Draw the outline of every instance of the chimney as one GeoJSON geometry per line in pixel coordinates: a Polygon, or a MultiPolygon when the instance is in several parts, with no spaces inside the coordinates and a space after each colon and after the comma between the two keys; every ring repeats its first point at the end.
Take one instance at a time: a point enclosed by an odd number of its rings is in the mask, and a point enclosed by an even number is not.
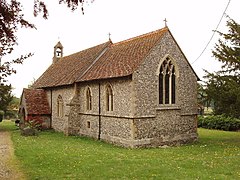
{"type": "Polygon", "coordinates": [[[63,57],[63,47],[60,41],[54,46],[54,52],[53,63],[55,63],[60,59],[63,57]]]}

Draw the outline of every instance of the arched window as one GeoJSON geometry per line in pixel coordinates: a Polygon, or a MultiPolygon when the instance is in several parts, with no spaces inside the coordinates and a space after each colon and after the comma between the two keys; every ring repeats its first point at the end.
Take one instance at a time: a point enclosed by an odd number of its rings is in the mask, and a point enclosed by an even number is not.
{"type": "Polygon", "coordinates": [[[59,95],[57,99],[57,116],[59,117],[63,117],[63,100],[61,95],[59,95]]]}
{"type": "Polygon", "coordinates": [[[90,88],[88,86],[86,93],[86,109],[88,110],[92,110],[92,96],[90,88]]]}
{"type": "Polygon", "coordinates": [[[176,79],[175,68],[169,57],[167,57],[163,62],[160,67],[159,78],[159,104],[175,104],[176,100],[176,79]]]}
{"type": "Polygon", "coordinates": [[[110,85],[107,85],[106,90],[106,110],[109,111],[113,111],[113,93],[112,89],[110,85]]]}

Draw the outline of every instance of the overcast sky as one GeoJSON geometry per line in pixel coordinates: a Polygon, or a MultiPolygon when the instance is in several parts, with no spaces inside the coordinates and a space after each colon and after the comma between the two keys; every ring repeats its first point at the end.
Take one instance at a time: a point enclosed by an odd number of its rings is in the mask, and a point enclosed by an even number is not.
{"type": "MultiPolygon", "coordinates": [[[[159,29],[164,27],[164,20],[166,17],[168,27],[192,66],[200,78],[204,75],[203,69],[211,71],[218,70],[220,67],[218,61],[213,58],[211,52],[219,37],[216,33],[205,52],[196,62],[191,64],[196,60],[203,50],[212,35],[213,31],[216,27],[229,1],[230,0],[147,0],[96,0],[92,3],[85,5],[85,13],[83,16],[80,9],[73,12],[64,5],[59,5],[57,0],[46,1],[49,12],[49,17],[47,21],[40,17],[33,18],[33,1],[28,1],[22,0],[25,17],[37,26],[37,30],[29,29],[20,29],[18,33],[18,45],[15,50],[13,57],[30,52],[34,52],[34,56],[26,60],[23,65],[16,66],[17,74],[10,77],[9,81],[14,88],[13,93],[19,98],[23,88],[28,86],[33,80],[38,78],[49,66],[52,62],[53,52],[53,48],[59,40],[64,47],[64,55],[68,55],[107,41],[109,32],[111,35],[111,40],[115,43],[133,37],[159,29]]],[[[239,23],[240,17],[240,0],[231,0],[228,8],[226,14],[239,23]]],[[[224,17],[220,25],[218,30],[226,33],[226,17],[224,17]]]]}

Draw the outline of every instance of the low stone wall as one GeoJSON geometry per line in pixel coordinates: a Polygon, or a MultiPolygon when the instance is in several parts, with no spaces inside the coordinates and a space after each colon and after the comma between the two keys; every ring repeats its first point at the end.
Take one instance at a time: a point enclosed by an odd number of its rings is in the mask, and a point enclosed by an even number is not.
{"type": "Polygon", "coordinates": [[[71,126],[69,130],[70,134],[75,135],[86,136],[105,141],[114,144],[125,147],[135,148],[140,147],[156,147],[166,145],[170,146],[183,144],[192,142],[197,140],[197,132],[196,115],[181,115],[180,109],[170,109],[166,110],[157,111],[157,117],[139,118],[136,119],[123,117],[104,116],[100,116],[96,114],[86,114],[80,113],[74,118],[78,117],[78,120],[74,119],[74,126],[71,126]]]}
{"type": "Polygon", "coordinates": [[[131,128],[131,124],[132,120],[127,118],[111,117],[104,116],[102,117],[101,118],[101,135],[104,136],[118,137],[124,139],[129,139],[132,137],[131,128]]]}
{"type": "Polygon", "coordinates": [[[136,131],[136,139],[144,140],[144,139],[149,141],[149,143],[147,144],[141,144],[135,146],[140,147],[155,147],[165,145],[175,145],[187,143],[197,140],[197,132],[196,115],[182,115],[180,114],[180,110],[176,109],[167,109],[169,110],[165,110],[157,111],[157,117],[155,118],[150,118],[136,119],[134,120],[134,124],[136,131]]]}
{"type": "Polygon", "coordinates": [[[52,128],[56,131],[60,132],[64,132],[66,127],[66,122],[63,118],[59,118],[55,117],[56,118],[52,119],[52,128]]]}

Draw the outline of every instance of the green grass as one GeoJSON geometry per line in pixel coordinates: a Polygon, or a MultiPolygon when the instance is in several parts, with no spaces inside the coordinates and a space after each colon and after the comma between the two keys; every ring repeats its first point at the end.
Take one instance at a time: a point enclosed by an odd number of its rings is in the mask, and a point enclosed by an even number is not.
{"type": "Polygon", "coordinates": [[[2,120],[4,121],[0,122],[0,131],[13,131],[18,129],[17,125],[16,127],[13,121],[9,120],[2,120]]]}
{"type": "Polygon", "coordinates": [[[15,148],[15,154],[22,164],[22,168],[29,179],[165,179],[240,179],[240,132],[230,132],[200,129],[199,132],[200,137],[198,142],[190,145],[186,145],[178,147],[142,149],[127,149],[111,145],[103,142],[97,141],[87,138],[77,137],[71,136],[67,137],[60,133],[50,131],[46,132],[41,132],[39,136],[35,137],[25,137],[21,136],[19,131],[12,129],[12,137],[15,148]]]}

